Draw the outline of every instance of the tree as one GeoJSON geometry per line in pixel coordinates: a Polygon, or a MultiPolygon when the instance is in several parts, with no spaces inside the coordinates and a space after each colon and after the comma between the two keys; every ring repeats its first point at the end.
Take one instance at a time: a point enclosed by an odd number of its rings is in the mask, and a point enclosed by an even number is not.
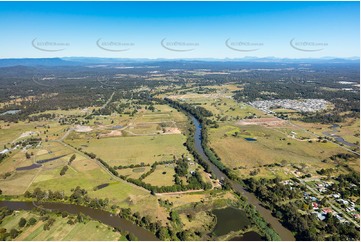
{"type": "Polygon", "coordinates": [[[30,159],[31,157],[31,156],[27,151],[25,154],[26,159],[30,159]]]}
{"type": "Polygon", "coordinates": [[[19,235],[19,231],[15,229],[11,229],[10,231],[10,235],[12,239],[14,239],[19,235]]]}
{"type": "Polygon", "coordinates": [[[167,227],[161,227],[158,231],[156,235],[157,235],[157,236],[160,240],[164,241],[169,238],[169,234],[168,229],[167,227]]]}
{"type": "Polygon", "coordinates": [[[19,224],[18,222],[19,227],[24,227],[26,225],[27,221],[26,219],[22,217],[19,222],[19,224]]]}
{"type": "Polygon", "coordinates": [[[127,240],[130,241],[136,241],[139,239],[132,233],[128,233],[126,236],[127,240]]]}
{"type": "Polygon", "coordinates": [[[28,223],[29,225],[33,225],[38,221],[36,219],[32,217],[32,218],[29,219],[28,223]]]}
{"type": "Polygon", "coordinates": [[[70,158],[68,164],[71,165],[72,161],[74,161],[76,158],[76,154],[73,154],[70,158]]]}
{"type": "Polygon", "coordinates": [[[60,172],[61,177],[62,176],[65,175],[66,171],[68,170],[68,166],[64,166],[60,172]]]}
{"type": "Polygon", "coordinates": [[[177,211],[171,211],[170,214],[170,220],[178,224],[179,223],[181,223],[179,215],[177,211]]]}

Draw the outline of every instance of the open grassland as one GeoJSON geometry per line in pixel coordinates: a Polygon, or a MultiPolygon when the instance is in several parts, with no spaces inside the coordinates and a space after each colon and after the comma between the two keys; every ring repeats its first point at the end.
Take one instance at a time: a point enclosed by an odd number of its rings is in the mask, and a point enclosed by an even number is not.
{"type": "Polygon", "coordinates": [[[336,124],[340,127],[335,128],[331,127],[333,126],[329,124],[313,123],[308,123],[297,121],[292,121],[292,122],[301,127],[320,136],[325,136],[326,133],[333,134],[340,136],[345,139],[345,141],[356,144],[360,141],[360,119],[349,119],[342,123],[338,123],[336,124]]]}
{"type": "Polygon", "coordinates": [[[69,126],[67,125],[61,125],[56,121],[40,121],[35,123],[36,122],[29,123],[27,122],[9,123],[0,122],[0,146],[1,148],[5,146],[10,147],[12,142],[17,142],[31,137],[36,138],[40,138],[44,141],[45,140],[55,140],[61,138],[65,134],[66,130],[69,126]]]}
{"type": "Polygon", "coordinates": [[[157,165],[157,166],[154,172],[152,173],[143,180],[146,183],[148,183],[154,186],[170,186],[174,185],[174,177],[175,173],[173,164],[168,164],[164,165],[157,165]]]}
{"type": "Polygon", "coordinates": [[[27,123],[23,122],[15,123],[6,123],[2,121],[0,121],[0,151],[5,145],[9,146],[9,144],[19,138],[24,132],[29,131],[34,131],[34,125],[32,124],[27,123]]]}
{"type": "Polygon", "coordinates": [[[5,179],[0,179],[0,187],[4,195],[22,195],[26,191],[32,191],[37,187],[43,190],[62,191],[67,195],[71,195],[71,189],[79,186],[87,190],[90,197],[95,198],[108,198],[110,203],[123,207],[130,207],[132,210],[137,211],[144,215],[148,215],[155,219],[156,215],[164,212],[156,206],[157,202],[155,197],[150,195],[149,191],[126,182],[120,179],[116,179],[107,172],[94,160],[88,158],[68,147],[66,147],[56,142],[48,142],[33,150],[34,156],[27,160],[21,151],[7,158],[0,164],[0,168],[4,168],[12,174],[5,179]],[[62,155],[66,155],[42,164],[41,167],[33,169],[19,171],[15,170],[16,168],[30,165],[40,158],[50,159],[62,155]],[[63,167],[68,164],[68,160],[75,152],[76,158],[71,164],[65,175],[61,176],[60,172],[63,167]],[[94,189],[98,186],[104,184],[110,184],[102,189],[94,189]]]}
{"type": "Polygon", "coordinates": [[[143,167],[131,168],[121,169],[117,170],[119,174],[127,177],[128,178],[138,179],[141,175],[149,171],[152,168],[149,166],[145,166],[147,167],[143,167]]]}
{"type": "Polygon", "coordinates": [[[292,138],[277,130],[261,126],[249,125],[241,127],[229,124],[223,125],[216,129],[210,129],[210,145],[222,159],[222,162],[231,168],[254,168],[273,163],[280,163],[284,160],[288,163],[304,163],[311,168],[314,173],[316,169],[332,167],[335,165],[321,162],[323,160],[328,158],[333,155],[340,153],[345,153],[345,150],[338,146],[329,142],[325,143],[316,142],[300,141],[292,138]],[[257,141],[248,141],[244,138],[253,138],[257,141]]]}
{"type": "Polygon", "coordinates": [[[18,211],[2,220],[0,227],[5,228],[8,232],[12,229],[17,229],[22,231],[21,234],[16,237],[15,240],[32,241],[43,241],[50,240],[54,241],[59,240],[66,241],[89,240],[103,240],[107,241],[124,240],[126,239],[118,232],[113,232],[112,228],[97,221],[87,220],[84,222],[71,225],[67,223],[69,218],[64,218],[54,215],[50,216],[56,220],[49,230],[44,230],[43,227],[46,222],[40,221],[40,215],[29,211],[18,211]],[[33,225],[27,225],[23,228],[19,228],[18,224],[21,218],[25,218],[28,222],[30,218],[34,218],[38,221],[33,225]]]}
{"type": "Polygon", "coordinates": [[[38,113],[33,113],[35,114],[30,115],[30,117],[34,116],[47,114],[51,114],[55,115],[55,117],[74,116],[81,116],[89,114],[94,109],[99,109],[99,107],[87,107],[89,108],[79,109],[81,108],[76,109],[62,110],[61,109],[55,110],[50,110],[38,113]]]}
{"type": "Polygon", "coordinates": [[[232,93],[203,94],[193,93],[188,93],[183,95],[174,95],[170,97],[179,101],[183,101],[187,103],[194,104],[201,106],[212,112],[214,116],[210,118],[218,121],[237,120],[242,119],[246,117],[252,116],[263,117],[268,117],[263,112],[247,104],[243,103],[238,103],[233,99],[231,97],[232,93]]]}
{"type": "Polygon", "coordinates": [[[209,190],[200,192],[190,193],[157,194],[157,198],[162,201],[166,201],[172,204],[171,206],[172,210],[178,211],[181,221],[183,225],[183,229],[188,229],[196,231],[201,231],[207,233],[211,230],[214,225],[213,215],[209,212],[213,209],[217,207],[224,207],[231,202],[235,202],[238,200],[231,191],[217,190],[209,190]]]}
{"type": "Polygon", "coordinates": [[[186,141],[186,137],[180,134],[175,134],[173,135],[141,136],[123,137],[115,137],[100,139],[91,139],[87,141],[81,139],[67,140],[68,143],[76,147],[83,148],[84,151],[95,154],[99,157],[106,161],[109,165],[113,166],[137,164],[143,163],[147,164],[151,164],[157,161],[173,160],[173,156],[179,157],[183,154],[188,155],[188,152],[182,144],[186,141]]]}

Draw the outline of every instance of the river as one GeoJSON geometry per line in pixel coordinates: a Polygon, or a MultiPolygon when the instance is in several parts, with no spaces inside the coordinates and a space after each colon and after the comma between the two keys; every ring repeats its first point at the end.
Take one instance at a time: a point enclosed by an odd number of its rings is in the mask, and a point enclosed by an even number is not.
{"type": "MultiPolygon", "coordinates": [[[[199,121],[195,117],[191,115],[191,117],[196,129],[194,137],[195,141],[195,148],[204,161],[208,164],[212,172],[219,178],[227,179],[230,183],[233,189],[234,190],[239,192],[245,196],[250,204],[254,205],[260,214],[272,227],[280,236],[282,240],[290,241],[294,241],[295,239],[292,233],[281,224],[278,219],[272,216],[271,211],[263,207],[255,195],[247,191],[238,183],[231,180],[209,160],[204,151],[202,145],[202,138],[201,131],[202,127],[199,121]]],[[[142,228],[125,219],[105,211],[82,206],[71,204],[45,202],[41,204],[43,208],[52,210],[65,211],[71,214],[76,214],[81,213],[112,227],[119,228],[124,231],[132,232],[139,240],[147,241],[158,240],[156,236],[149,231],[142,228]]],[[[3,201],[0,201],[0,208],[5,206],[13,210],[30,210],[37,207],[33,202],[3,201]]]]}
{"type": "Polygon", "coordinates": [[[209,166],[211,171],[219,178],[223,178],[230,182],[233,190],[239,192],[248,199],[248,202],[256,207],[256,209],[264,219],[268,223],[269,223],[274,230],[279,234],[282,240],[289,241],[295,241],[295,237],[293,236],[292,232],[283,226],[277,218],[273,217],[271,211],[262,206],[261,202],[258,199],[254,194],[247,191],[237,182],[231,180],[217,167],[209,160],[203,149],[202,144],[202,135],[201,133],[202,127],[200,123],[193,115],[189,114],[196,128],[194,138],[195,148],[197,152],[202,158],[209,166]]]}
{"type": "MultiPolygon", "coordinates": [[[[135,235],[139,240],[146,241],[152,241],[159,240],[154,234],[147,230],[143,228],[136,225],[129,221],[111,213],[101,210],[72,204],[68,204],[47,202],[41,203],[41,207],[47,210],[65,211],[71,214],[76,214],[81,213],[112,227],[118,228],[123,231],[127,231],[135,235]]],[[[32,202],[14,201],[0,201],[0,207],[7,207],[12,210],[31,210],[39,206],[32,202]]]]}

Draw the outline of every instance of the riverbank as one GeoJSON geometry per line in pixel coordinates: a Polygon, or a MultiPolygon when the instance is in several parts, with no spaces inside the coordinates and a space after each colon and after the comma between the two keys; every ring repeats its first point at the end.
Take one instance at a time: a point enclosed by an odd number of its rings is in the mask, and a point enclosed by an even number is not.
{"type": "Polygon", "coordinates": [[[248,203],[254,206],[256,210],[265,221],[271,225],[272,229],[274,229],[281,238],[282,240],[289,241],[295,241],[295,238],[292,232],[283,226],[279,220],[273,216],[271,211],[265,208],[255,195],[249,192],[238,182],[232,180],[222,171],[214,164],[210,160],[206,154],[202,142],[202,130],[203,128],[201,122],[191,113],[187,110],[182,107],[181,104],[172,101],[170,104],[176,108],[180,109],[187,114],[190,118],[195,128],[194,135],[194,147],[197,153],[200,157],[207,165],[209,170],[218,178],[230,184],[232,189],[236,192],[247,198],[248,203]]]}
{"type": "Polygon", "coordinates": [[[108,212],[102,210],[96,209],[73,204],[69,204],[45,202],[38,204],[34,202],[10,201],[0,201],[0,207],[6,207],[12,210],[31,210],[37,208],[54,211],[67,212],[67,213],[76,215],[79,214],[83,214],[91,218],[109,226],[131,233],[136,236],[139,240],[148,241],[152,241],[159,240],[154,234],[147,230],[143,228],[138,226],[130,221],[108,212]]]}

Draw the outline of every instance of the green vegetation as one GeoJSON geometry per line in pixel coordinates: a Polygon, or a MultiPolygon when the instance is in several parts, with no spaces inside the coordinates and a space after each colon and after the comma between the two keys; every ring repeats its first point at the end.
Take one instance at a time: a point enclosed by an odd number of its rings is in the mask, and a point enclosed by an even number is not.
{"type": "Polygon", "coordinates": [[[63,215],[60,213],[55,213],[40,211],[23,211],[15,212],[2,207],[0,210],[1,219],[0,232],[1,240],[7,240],[7,239],[28,241],[35,240],[109,240],[113,241],[120,240],[126,240],[124,235],[123,235],[118,231],[105,225],[87,218],[83,218],[80,222],[75,215],[63,215]]]}

